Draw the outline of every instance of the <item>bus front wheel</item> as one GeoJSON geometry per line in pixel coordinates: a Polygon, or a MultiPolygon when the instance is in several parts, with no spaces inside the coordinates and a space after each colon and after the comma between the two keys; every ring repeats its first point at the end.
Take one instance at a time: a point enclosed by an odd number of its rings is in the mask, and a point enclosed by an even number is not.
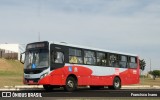
{"type": "Polygon", "coordinates": [[[76,90],[77,88],[77,83],[75,79],[76,78],[74,78],[70,76],[71,77],[68,77],[66,81],[66,85],[64,87],[65,90],[69,92],[72,92],[76,90]]]}
{"type": "Polygon", "coordinates": [[[109,89],[113,89],[116,90],[121,88],[121,81],[119,77],[115,77],[113,81],[113,85],[112,86],[108,86],[109,89]]]}

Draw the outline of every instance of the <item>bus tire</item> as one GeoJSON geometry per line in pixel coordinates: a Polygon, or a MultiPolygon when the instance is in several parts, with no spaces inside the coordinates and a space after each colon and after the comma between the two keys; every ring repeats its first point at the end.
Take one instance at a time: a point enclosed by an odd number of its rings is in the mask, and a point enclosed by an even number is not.
{"type": "Polygon", "coordinates": [[[112,89],[117,90],[121,88],[121,81],[119,77],[115,77],[113,81],[113,86],[108,86],[109,89],[112,89]]]}
{"type": "Polygon", "coordinates": [[[77,88],[77,81],[75,80],[76,79],[71,76],[69,76],[66,81],[66,83],[64,87],[65,91],[70,92],[72,92],[76,90],[77,88]]]}
{"type": "Polygon", "coordinates": [[[43,88],[47,91],[52,91],[54,87],[51,85],[43,85],[43,88]]]}

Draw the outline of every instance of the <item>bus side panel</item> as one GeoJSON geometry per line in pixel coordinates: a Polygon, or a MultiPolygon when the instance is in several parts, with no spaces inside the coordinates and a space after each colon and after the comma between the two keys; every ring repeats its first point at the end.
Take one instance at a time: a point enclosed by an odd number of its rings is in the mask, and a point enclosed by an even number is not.
{"type": "Polygon", "coordinates": [[[61,85],[65,85],[65,81],[66,79],[64,75],[63,68],[62,66],[62,68],[56,69],[51,73],[50,74],[51,78],[50,81],[52,85],[56,84],[59,85],[57,84],[61,85]]]}
{"type": "Polygon", "coordinates": [[[123,85],[127,85],[130,80],[129,75],[129,70],[127,70],[119,74],[119,76],[121,80],[121,84],[123,85]]]}
{"type": "Polygon", "coordinates": [[[102,86],[112,85],[113,84],[112,80],[113,82],[113,77],[115,76],[111,75],[113,76],[92,76],[92,84],[90,85],[104,85],[102,86]]]}
{"type": "Polygon", "coordinates": [[[131,80],[130,84],[138,84],[139,83],[140,71],[139,58],[138,56],[137,58],[137,62],[136,60],[137,64],[137,68],[129,68],[130,72],[129,74],[131,78],[131,80]]]}
{"type": "Polygon", "coordinates": [[[78,66],[64,66],[66,67],[59,68],[54,70],[48,75],[43,78],[39,81],[39,84],[43,84],[58,85],[65,85],[66,80],[69,75],[75,75],[77,77],[78,81],[78,85],[90,85],[91,83],[91,75],[92,71],[89,69],[84,67],[78,66]]]}
{"type": "MultiPolygon", "coordinates": [[[[121,72],[117,74],[116,70],[115,68],[115,73],[113,72],[114,74],[98,76],[92,75],[94,70],[90,69],[89,67],[87,68],[88,67],[77,65],[79,66],[73,65],[66,65],[66,66],[54,70],[48,75],[42,79],[40,80],[40,84],[44,84],[59,85],[65,85],[66,80],[69,75],[75,75],[77,77],[78,81],[78,85],[102,85],[106,86],[109,85],[113,85],[113,80],[115,76],[119,76],[121,80],[122,85],[134,84],[138,83],[139,80],[137,79],[139,78],[138,73],[138,68],[136,69],[128,69],[121,72]]],[[[108,73],[107,71],[106,73],[108,73]]]]}
{"type": "Polygon", "coordinates": [[[122,75],[120,75],[122,78],[121,77],[122,81],[122,85],[127,85],[134,84],[138,84],[139,82],[139,77],[140,71],[139,66],[140,68],[139,63],[138,56],[137,58],[137,68],[128,68],[127,71],[126,71],[120,74],[122,75]]]}
{"type": "Polygon", "coordinates": [[[56,75],[52,76],[47,76],[40,80],[39,83],[39,84],[43,85],[46,84],[49,85],[47,84],[52,85],[63,85],[62,82],[62,77],[59,75],[56,75]]]}
{"type": "Polygon", "coordinates": [[[128,85],[133,83],[132,80],[133,80],[132,77],[131,73],[132,75],[132,70],[128,69],[127,70],[121,73],[120,72],[121,84],[124,85],[128,85]]]}
{"type": "Polygon", "coordinates": [[[48,75],[43,78],[39,81],[39,84],[43,84],[56,85],[65,85],[65,77],[64,77],[62,68],[61,68],[54,70],[48,75]]]}
{"type": "Polygon", "coordinates": [[[71,76],[71,74],[76,76],[78,80],[78,85],[87,85],[91,84],[91,77],[92,71],[88,68],[86,68],[82,66],[77,66],[71,65],[73,66],[66,66],[63,68],[64,76],[67,80],[67,78],[70,74],[71,76]]]}
{"type": "Polygon", "coordinates": [[[119,77],[120,75],[122,85],[124,85],[137,84],[139,81],[139,76],[138,71],[139,73],[138,69],[129,69],[125,71],[121,73],[120,73],[119,77]]]}

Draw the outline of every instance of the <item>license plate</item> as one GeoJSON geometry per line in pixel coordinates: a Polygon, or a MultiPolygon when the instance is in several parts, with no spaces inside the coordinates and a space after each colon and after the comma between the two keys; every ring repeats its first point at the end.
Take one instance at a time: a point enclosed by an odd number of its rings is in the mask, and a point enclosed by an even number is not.
{"type": "Polygon", "coordinates": [[[29,83],[34,83],[34,81],[33,80],[29,80],[29,83]]]}

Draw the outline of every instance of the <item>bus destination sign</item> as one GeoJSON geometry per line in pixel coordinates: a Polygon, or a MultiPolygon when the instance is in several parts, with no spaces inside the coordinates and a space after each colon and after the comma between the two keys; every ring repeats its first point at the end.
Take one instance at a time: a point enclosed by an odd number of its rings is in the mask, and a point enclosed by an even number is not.
{"type": "Polygon", "coordinates": [[[27,45],[27,49],[40,48],[46,48],[47,47],[45,43],[36,43],[32,44],[29,44],[27,45]]]}

